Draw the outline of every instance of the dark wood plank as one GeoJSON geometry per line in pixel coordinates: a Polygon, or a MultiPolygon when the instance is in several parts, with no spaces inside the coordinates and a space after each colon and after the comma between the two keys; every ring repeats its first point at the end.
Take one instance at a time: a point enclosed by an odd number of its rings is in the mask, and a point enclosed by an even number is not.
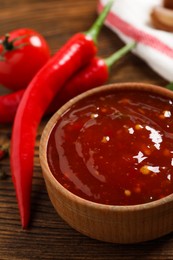
{"type": "MultiPolygon", "coordinates": [[[[0,169],[6,172],[6,178],[0,181],[0,259],[5,260],[18,259],[58,259],[62,260],[69,259],[108,259],[152,259],[154,260],[173,259],[173,235],[171,234],[157,240],[135,245],[118,245],[101,242],[89,238],[82,235],[67,225],[56,213],[49,200],[42,176],[38,155],[38,149],[40,136],[48,118],[45,118],[39,127],[35,151],[33,187],[32,198],[32,213],[31,224],[28,230],[25,231],[21,229],[14,189],[12,183],[9,162],[9,158],[0,161],[0,169]]],[[[61,1],[55,0],[47,0],[43,1],[39,0],[10,0],[6,1],[0,0],[0,13],[1,35],[19,27],[31,27],[43,34],[47,40],[52,50],[52,54],[62,46],[68,38],[78,31],[85,31],[92,23],[96,17],[96,0],[75,0],[77,1],[65,0],[61,1]]],[[[113,67],[110,76],[110,82],[139,81],[165,85],[166,81],[153,72],[143,61],[131,54],[129,54],[113,67]]],[[[107,28],[103,28],[98,43],[100,56],[106,57],[124,45],[117,36],[107,28]]],[[[0,125],[0,141],[11,133],[12,125],[0,125]]],[[[7,93],[4,88],[0,86],[0,94],[7,93]]]]}

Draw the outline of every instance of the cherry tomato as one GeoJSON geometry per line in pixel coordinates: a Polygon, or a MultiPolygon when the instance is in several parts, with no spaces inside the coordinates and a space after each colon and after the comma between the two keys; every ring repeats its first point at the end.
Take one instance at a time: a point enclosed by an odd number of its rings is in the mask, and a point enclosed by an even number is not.
{"type": "Polygon", "coordinates": [[[0,38],[0,84],[10,89],[15,91],[24,88],[26,88],[28,84],[41,67],[47,62],[50,57],[50,50],[48,45],[44,37],[37,32],[31,29],[26,28],[22,28],[11,32],[3,37],[0,38]]]}

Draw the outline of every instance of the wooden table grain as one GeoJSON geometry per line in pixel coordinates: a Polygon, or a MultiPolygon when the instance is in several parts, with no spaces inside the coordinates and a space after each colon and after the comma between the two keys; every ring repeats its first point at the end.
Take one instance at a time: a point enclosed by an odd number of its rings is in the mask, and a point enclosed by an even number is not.
{"type": "MultiPolygon", "coordinates": [[[[98,259],[102,260],[117,259],[152,259],[154,260],[173,259],[173,233],[156,240],[138,244],[130,245],[120,245],[107,243],[94,240],[83,235],[74,230],[70,227],[58,216],[50,202],[47,193],[41,171],[38,154],[39,141],[43,129],[46,123],[49,118],[44,118],[41,123],[38,130],[35,149],[33,186],[32,197],[32,206],[31,223],[28,230],[22,230],[19,217],[15,194],[11,178],[9,162],[9,157],[0,161],[0,170],[7,174],[6,178],[0,181],[0,260],[44,259],[76,259],[81,260],[98,259]]],[[[14,29],[25,27],[33,28],[43,34],[50,46],[53,54],[76,32],[87,30],[97,16],[96,11],[97,0],[43,0],[7,0],[9,1],[0,0],[0,25],[1,29],[0,34],[4,34],[14,29]]],[[[112,67],[109,82],[141,81],[160,85],[164,86],[167,82],[160,77],[149,68],[147,64],[132,54],[129,54],[112,67]]],[[[98,44],[100,57],[107,57],[124,45],[119,38],[112,32],[108,28],[104,27],[101,32],[98,44]]],[[[0,144],[11,134],[12,125],[6,125],[0,124],[0,144]]],[[[0,87],[0,96],[8,91],[1,86],[0,87]]]]}

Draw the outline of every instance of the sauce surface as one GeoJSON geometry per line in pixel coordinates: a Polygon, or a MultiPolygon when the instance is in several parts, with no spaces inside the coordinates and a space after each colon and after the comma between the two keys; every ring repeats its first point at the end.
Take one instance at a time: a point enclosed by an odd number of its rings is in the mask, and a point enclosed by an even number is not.
{"type": "Polygon", "coordinates": [[[111,91],[104,94],[98,94],[88,97],[74,105],[67,111],[63,115],[54,127],[51,133],[47,149],[48,164],[55,178],[66,188],[73,193],[85,199],[99,203],[113,205],[130,205],[141,204],[153,201],[173,193],[173,101],[157,95],[132,90],[127,90],[126,92],[118,91],[114,95],[111,91]]]}

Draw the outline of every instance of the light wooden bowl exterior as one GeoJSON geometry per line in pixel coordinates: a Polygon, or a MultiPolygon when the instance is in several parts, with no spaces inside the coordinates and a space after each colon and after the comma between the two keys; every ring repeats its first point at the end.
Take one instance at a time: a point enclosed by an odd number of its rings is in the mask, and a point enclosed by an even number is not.
{"type": "Polygon", "coordinates": [[[158,238],[173,231],[173,195],[170,195],[162,199],[152,202],[140,205],[130,206],[112,206],[94,203],[83,199],[73,194],[67,190],[55,179],[50,170],[47,161],[47,144],[49,137],[51,131],[58,119],[60,115],[74,103],[87,95],[91,95],[96,92],[104,91],[110,89],[123,89],[125,90],[131,88],[141,89],[161,94],[172,99],[173,99],[173,92],[157,86],[147,84],[135,83],[123,83],[119,84],[112,84],[94,89],[86,92],[69,101],[60,109],[59,109],[49,121],[44,130],[41,138],[40,147],[40,161],[47,189],[51,202],[58,213],[70,226],[89,237],[104,241],[116,243],[122,243],[124,244],[141,242],[158,238]]]}

